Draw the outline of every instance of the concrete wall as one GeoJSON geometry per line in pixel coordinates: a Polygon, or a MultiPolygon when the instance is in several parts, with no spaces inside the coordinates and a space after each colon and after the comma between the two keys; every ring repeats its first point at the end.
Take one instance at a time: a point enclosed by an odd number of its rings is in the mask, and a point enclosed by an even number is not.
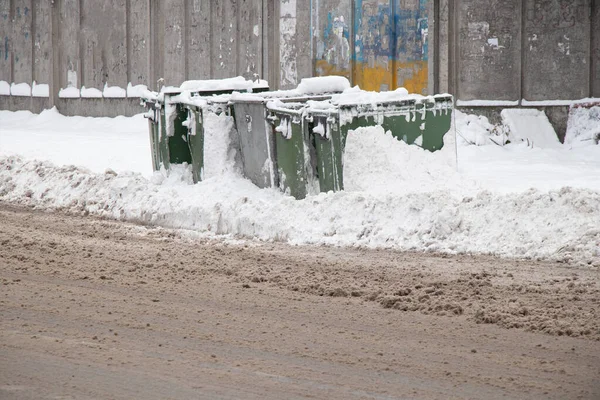
{"type": "MultiPolygon", "coordinates": [[[[240,76],[268,79],[272,88],[292,88],[304,77],[335,74],[345,76],[365,89],[385,90],[403,86],[417,93],[450,92],[460,101],[490,100],[506,107],[507,102],[561,100],[600,96],[600,0],[220,0],[0,0],[0,81],[49,84],[50,98],[21,99],[16,96],[0,96],[0,109],[24,107],[34,110],[56,105],[66,112],[89,114],[89,102],[58,97],[59,90],[69,86],[103,89],[105,85],[125,87],[129,84],[144,84],[155,90],[161,85],[178,85],[185,80],[240,76]]],[[[119,100],[112,100],[100,103],[110,116],[119,100]]],[[[121,110],[136,111],[126,99],[121,110]]]]}
{"type": "Polygon", "coordinates": [[[527,100],[541,103],[548,100],[569,100],[600,96],[598,77],[600,8],[597,0],[503,0],[484,2],[480,0],[440,0],[439,43],[439,67],[436,78],[438,88],[447,88],[459,101],[488,100],[502,102],[527,100]],[[446,42],[454,50],[446,51],[446,42]]]}

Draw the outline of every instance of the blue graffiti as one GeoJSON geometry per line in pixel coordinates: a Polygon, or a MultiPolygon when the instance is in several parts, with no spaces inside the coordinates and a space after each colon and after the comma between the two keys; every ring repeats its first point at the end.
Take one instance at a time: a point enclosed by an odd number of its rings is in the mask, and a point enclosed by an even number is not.
{"type": "Polygon", "coordinates": [[[324,39],[322,48],[318,49],[318,58],[327,60],[329,64],[337,66],[341,69],[349,69],[350,51],[349,41],[350,37],[349,29],[344,17],[341,13],[329,12],[327,18],[327,24],[324,30],[324,39]]]}
{"type": "Polygon", "coordinates": [[[24,15],[26,16],[28,15],[29,9],[30,8],[26,7],[24,9],[24,15]]]}
{"type": "Polygon", "coordinates": [[[8,60],[9,50],[9,40],[7,36],[5,38],[4,51],[5,49],[5,58],[4,56],[5,61],[8,60]]]}
{"type": "Polygon", "coordinates": [[[383,56],[404,62],[409,61],[426,61],[428,57],[428,29],[427,6],[428,0],[419,0],[417,9],[402,9],[402,0],[393,0],[382,2],[375,0],[355,0],[355,9],[354,30],[356,31],[354,61],[364,62],[366,58],[383,56]]]}

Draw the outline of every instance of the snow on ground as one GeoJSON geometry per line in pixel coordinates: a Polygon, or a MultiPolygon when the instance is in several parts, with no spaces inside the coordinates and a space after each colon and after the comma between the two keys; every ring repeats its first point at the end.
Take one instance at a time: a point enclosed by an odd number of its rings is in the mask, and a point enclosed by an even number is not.
{"type": "Polygon", "coordinates": [[[379,247],[428,251],[490,253],[510,257],[528,257],[600,265],[600,146],[562,146],[550,149],[531,148],[525,143],[497,146],[487,139],[491,125],[483,120],[457,112],[457,125],[460,131],[457,150],[450,142],[441,152],[431,153],[395,140],[380,127],[362,128],[349,135],[345,159],[345,192],[320,194],[298,201],[273,189],[259,189],[241,176],[236,161],[239,157],[229,146],[231,139],[231,120],[225,117],[210,116],[206,140],[207,164],[204,182],[191,186],[190,172],[183,167],[170,174],[152,173],[146,121],[140,115],[130,118],[99,118],[65,117],[51,109],[39,115],[23,112],[0,111],[0,200],[50,209],[60,209],[201,232],[267,240],[281,240],[296,244],[318,244],[379,247]],[[467,146],[470,137],[487,146],[467,146]]]}

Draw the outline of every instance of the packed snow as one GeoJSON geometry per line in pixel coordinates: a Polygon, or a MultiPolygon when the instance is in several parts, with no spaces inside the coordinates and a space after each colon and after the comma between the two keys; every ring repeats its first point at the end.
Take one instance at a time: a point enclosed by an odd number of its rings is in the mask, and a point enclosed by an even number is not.
{"type": "Polygon", "coordinates": [[[431,153],[396,140],[380,127],[362,128],[349,133],[344,161],[346,191],[324,193],[297,200],[274,189],[260,189],[241,176],[232,118],[225,116],[208,115],[206,127],[204,181],[193,186],[189,167],[181,166],[169,172],[152,172],[147,121],[142,116],[110,118],[63,117],[55,109],[39,113],[0,111],[0,200],[45,209],[57,209],[173,228],[189,229],[203,234],[304,244],[377,247],[410,250],[458,253],[488,253],[509,257],[534,258],[600,266],[600,147],[590,141],[547,148],[518,143],[503,144],[504,132],[483,118],[455,112],[456,147],[450,134],[442,151],[431,153]]]}

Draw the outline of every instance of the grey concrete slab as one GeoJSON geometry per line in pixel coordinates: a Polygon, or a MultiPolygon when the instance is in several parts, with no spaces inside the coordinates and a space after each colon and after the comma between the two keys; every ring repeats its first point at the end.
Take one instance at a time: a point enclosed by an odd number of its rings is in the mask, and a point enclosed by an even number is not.
{"type": "Polygon", "coordinates": [[[213,58],[211,52],[211,28],[212,24],[211,15],[211,2],[207,1],[193,0],[188,0],[187,13],[188,17],[186,25],[187,33],[187,52],[188,58],[187,79],[211,79],[211,64],[213,58]]]}
{"type": "Polygon", "coordinates": [[[127,19],[127,51],[128,73],[127,80],[134,85],[141,84],[148,84],[150,80],[149,63],[152,62],[150,58],[150,15],[149,2],[146,0],[128,0],[127,19]]]}
{"type": "Polygon", "coordinates": [[[456,62],[457,74],[457,82],[456,93],[459,100],[491,99],[496,100],[520,100],[521,38],[520,29],[521,23],[520,0],[508,0],[496,1],[491,5],[482,7],[482,2],[478,0],[459,0],[455,5],[457,23],[458,55],[456,62]]]}
{"type": "Polygon", "coordinates": [[[236,44],[238,28],[237,20],[238,4],[236,0],[225,0],[211,3],[212,27],[212,78],[217,79],[232,77],[237,75],[237,67],[238,59],[236,49],[236,44]]]}
{"type": "Polygon", "coordinates": [[[12,47],[11,43],[13,35],[13,26],[11,14],[11,0],[0,0],[0,79],[9,83],[13,81],[12,76],[12,47]]]}
{"type": "Polygon", "coordinates": [[[33,58],[32,23],[32,17],[33,13],[31,0],[12,0],[13,30],[12,46],[13,54],[13,81],[16,83],[27,83],[31,85],[33,73],[33,58]]]}
{"type": "Polygon", "coordinates": [[[40,84],[49,84],[51,80],[52,68],[52,39],[51,34],[52,16],[53,8],[51,3],[47,1],[32,1],[33,13],[33,23],[32,27],[33,45],[33,80],[40,84]]]}
{"type": "Polygon", "coordinates": [[[56,67],[58,68],[59,88],[65,88],[69,86],[81,87],[80,54],[79,40],[80,36],[80,0],[58,0],[59,23],[57,27],[58,31],[58,41],[59,49],[57,49],[59,55],[59,59],[56,67]]]}
{"type": "Polygon", "coordinates": [[[555,1],[543,0],[524,0],[523,63],[523,90],[522,97],[529,100],[579,99],[589,97],[590,45],[590,16],[591,4],[590,0],[582,0],[560,1],[561,6],[557,7],[555,1]]]}

